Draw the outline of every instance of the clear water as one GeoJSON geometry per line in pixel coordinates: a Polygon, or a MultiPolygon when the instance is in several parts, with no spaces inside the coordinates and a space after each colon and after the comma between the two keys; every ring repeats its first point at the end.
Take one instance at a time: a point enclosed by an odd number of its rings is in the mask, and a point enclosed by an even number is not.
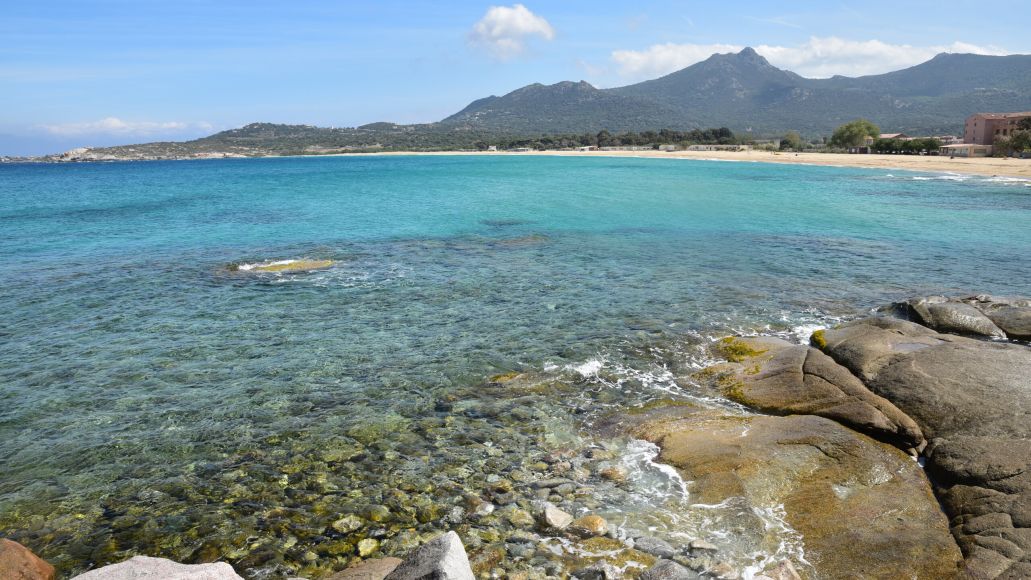
{"type": "MultiPolygon", "coordinates": [[[[373,504],[390,507],[392,518],[350,534],[381,540],[380,553],[401,553],[418,536],[458,527],[475,555],[497,541],[482,530],[507,525],[500,514],[476,521],[449,514],[463,494],[488,488],[499,475],[518,482],[558,450],[605,449],[599,461],[625,465],[631,481],[619,486],[588,476],[578,483],[594,497],[560,498],[568,509],[604,513],[628,537],[645,531],[674,540],[678,534],[711,539],[742,570],[775,556],[805,560],[787,529],[741,544],[720,531],[721,521],[736,518],[737,509],[692,508],[674,475],[654,464],[639,442],[605,439],[591,428],[604,415],[662,398],[682,397],[745,413],[677,379],[706,362],[706,343],[729,332],[765,332],[805,338],[811,329],[910,294],[979,292],[1031,295],[1031,186],[1018,180],[784,165],[617,158],[400,156],[64,165],[0,165],[0,346],[0,532],[41,552],[67,574],[143,552],[196,562],[220,556],[251,577],[281,577],[299,571],[314,577],[357,559],[351,536],[326,531],[328,523],[373,504]],[[233,273],[227,265],[296,258],[332,259],[337,265],[325,271],[288,274],[233,273]],[[520,390],[486,385],[488,377],[513,370],[527,372],[552,386],[520,390]]],[[[547,558],[509,549],[505,566],[532,566],[547,558]]]]}

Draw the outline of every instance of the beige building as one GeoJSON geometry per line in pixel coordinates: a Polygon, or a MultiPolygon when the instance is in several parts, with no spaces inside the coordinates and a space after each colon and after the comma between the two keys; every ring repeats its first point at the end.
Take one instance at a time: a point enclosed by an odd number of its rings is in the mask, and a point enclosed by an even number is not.
{"type": "Polygon", "coordinates": [[[939,155],[954,157],[986,157],[990,155],[992,147],[989,145],[981,145],[969,143],[964,143],[960,144],[952,144],[942,146],[939,151],[939,155]]]}
{"type": "Polygon", "coordinates": [[[1008,138],[1017,128],[1018,123],[1023,119],[1031,117],[1031,112],[1018,112],[1016,113],[980,113],[973,115],[966,120],[964,130],[964,143],[983,145],[992,145],[997,138],[1008,138]]]}

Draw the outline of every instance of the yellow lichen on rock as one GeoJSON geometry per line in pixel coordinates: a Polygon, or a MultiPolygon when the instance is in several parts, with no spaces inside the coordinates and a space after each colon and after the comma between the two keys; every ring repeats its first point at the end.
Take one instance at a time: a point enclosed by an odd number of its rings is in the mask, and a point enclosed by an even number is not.
{"type": "Polygon", "coordinates": [[[766,353],[769,349],[757,349],[747,343],[746,341],[736,337],[725,337],[716,343],[715,350],[722,357],[731,362],[741,362],[747,359],[756,357],[766,353]]]}

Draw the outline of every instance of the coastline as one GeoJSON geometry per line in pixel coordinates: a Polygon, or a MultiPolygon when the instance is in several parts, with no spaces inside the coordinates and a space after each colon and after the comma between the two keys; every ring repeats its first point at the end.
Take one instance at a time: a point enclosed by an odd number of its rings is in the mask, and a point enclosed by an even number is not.
{"type": "Polygon", "coordinates": [[[845,167],[988,176],[1009,177],[1031,180],[1031,160],[1004,158],[949,158],[938,156],[920,156],[830,153],[797,153],[758,151],[737,152],[719,151],[541,151],[519,152],[473,152],[469,151],[437,152],[414,151],[408,152],[346,153],[331,156],[402,155],[536,156],[626,157],[633,158],[687,159],[845,167]]]}

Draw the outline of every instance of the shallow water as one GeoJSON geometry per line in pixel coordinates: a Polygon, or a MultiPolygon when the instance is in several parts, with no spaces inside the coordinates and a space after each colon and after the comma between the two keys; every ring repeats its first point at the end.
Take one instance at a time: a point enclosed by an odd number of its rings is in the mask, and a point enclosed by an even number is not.
{"type": "MultiPolygon", "coordinates": [[[[609,413],[662,399],[681,398],[747,412],[676,379],[707,362],[707,342],[728,332],[775,333],[804,341],[811,330],[910,294],[979,292],[1031,295],[1031,187],[1022,181],[819,167],[643,159],[455,156],[270,159],[70,165],[0,165],[0,236],[3,316],[0,329],[0,532],[41,552],[67,573],[144,552],[192,561],[221,556],[252,577],[281,577],[298,570],[315,576],[356,559],[354,537],[378,539],[381,553],[401,553],[422,535],[462,526],[472,554],[498,543],[489,530],[508,526],[503,511],[475,520],[463,494],[492,494],[499,478],[518,483],[555,470],[555,453],[574,454],[573,471],[618,463],[630,472],[627,485],[601,481],[590,473],[557,500],[572,511],[596,511],[619,525],[618,534],[709,539],[741,570],[775,557],[791,557],[804,568],[804,551],[789,529],[778,529],[777,505],[757,516],[772,530],[768,538],[734,538],[738,506],[693,506],[674,474],[655,465],[641,442],[601,438],[592,427],[609,413]],[[233,272],[229,265],[302,258],[335,260],[330,269],[304,273],[233,272]],[[355,532],[334,533],[331,522],[381,504],[392,514],[355,532]],[[490,376],[511,371],[531,372],[535,385],[486,385],[490,376]]],[[[543,567],[548,557],[510,549],[508,565],[543,567]]]]}

